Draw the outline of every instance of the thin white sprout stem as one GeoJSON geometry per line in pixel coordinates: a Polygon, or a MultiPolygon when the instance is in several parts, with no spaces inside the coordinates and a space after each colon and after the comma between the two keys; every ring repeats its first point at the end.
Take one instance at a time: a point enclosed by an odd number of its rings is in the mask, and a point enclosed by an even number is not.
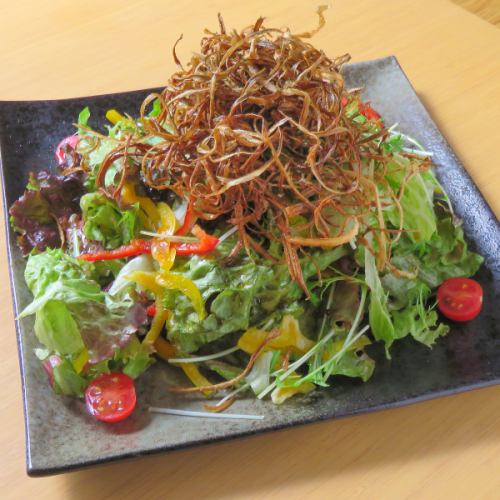
{"type": "Polygon", "coordinates": [[[398,122],[397,122],[393,124],[388,130],[389,133],[391,133],[396,129],[399,124],[398,122]]]}
{"type": "Polygon", "coordinates": [[[207,361],[217,359],[223,357],[232,353],[238,350],[238,346],[235,346],[214,354],[202,356],[195,357],[181,358],[172,358],[167,361],[170,363],[178,364],[187,363],[195,363],[207,361]]]}
{"type": "Polygon", "coordinates": [[[227,231],[222,235],[217,239],[219,239],[219,243],[223,242],[226,239],[233,235],[238,229],[238,227],[237,226],[233,226],[232,228],[227,231]]]}
{"type": "Polygon", "coordinates": [[[425,150],[425,149],[418,141],[407,135],[405,135],[405,136],[408,141],[416,146],[421,150],[425,150]]]}
{"type": "Polygon", "coordinates": [[[72,233],[73,245],[73,255],[75,258],[79,256],[80,254],[80,248],[78,236],[76,229],[73,229],[72,233]]]}
{"type": "MultiPolygon", "coordinates": [[[[328,314],[330,310],[333,301],[333,297],[336,286],[336,282],[333,282],[330,290],[327,302],[325,313],[323,316],[321,327],[320,327],[318,340],[321,340],[326,323],[328,314]]],[[[318,350],[318,351],[313,362],[316,366],[319,362],[320,358],[322,354],[322,350],[318,350]]]]}
{"type": "Polygon", "coordinates": [[[405,148],[403,148],[401,149],[407,153],[423,156],[433,156],[433,153],[431,152],[419,149],[405,148]]]}
{"type": "Polygon", "coordinates": [[[332,357],[306,376],[307,378],[312,375],[314,375],[325,368],[326,366],[334,361],[336,361],[342,357],[350,346],[354,344],[369,328],[369,325],[364,326],[354,337],[350,339],[346,338],[346,339],[341,349],[332,357]]]}
{"type": "Polygon", "coordinates": [[[175,409],[171,408],[149,407],[149,412],[165,414],[179,416],[204,418],[225,419],[232,419],[255,420],[263,420],[264,416],[260,415],[240,414],[218,413],[207,412],[186,410],[175,409]]]}
{"type": "Polygon", "coordinates": [[[158,233],[147,231],[141,230],[141,234],[162,239],[174,242],[185,243],[198,242],[199,240],[195,237],[172,235],[162,233],[158,233]]]}
{"type": "MultiPolygon", "coordinates": [[[[357,326],[361,318],[361,313],[363,309],[366,295],[366,291],[363,290],[359,308],[358,309],[355,319],[343,345],[343,347],[336,356],[341,353],[343,354],[345,352],[344,347],[348,348],[352,344],[346,345],[350,337],[349,337],[357,326]]],[[[246,384],[235,390],[231,392],[221,399],[215,406],[220,406],[233,397],[243,391],[250,387],[250,383],[246,383],[246,384]]],[[[368,325],[360,331],[353,340],[354,343],[369,327],[368,325]]],[[[270,374],[271,377],[279,375],[279,370],[278,370],[270,374]]],[[[331,306],[331,301],[329,296],[327,307],[328,310],[331,306]]],[[[261,398],[262,392],[266,391],[269,387],[264,390],[256,397],[261,398]]],[[[283,379],[287,377],[281,376],[280,379],[283,379]]],[[[323,320],[326,321],[326,314],[323,320]]],[[[313,349],[319,344],[318,342],[313,349]]],[[[329,360],[331,362],[333,358],[329,360]]]]}
{"type": "MultiPolygon", "coordinates": [[[[314,346],[300,358],[289,366],[288,370],[278,377],[280,381],[284,380],[307,361],[318,349],[334,336],[336,332],[333,328],[329,333],[329,334],[324,337],[314,346]]],[[[357,328],[362,316],[366,295],[366,289],[363,288],[359,307],[349,332],[345,340],[344,344],[348,342],[357,328]]],[[[261,399],[274,389],[277,384],[276,380],[257,395],[257,399],[261,399]]]]}
{"type": "Polygon", "coordinates": [[[391,133],[391,135],[398,135],[400,136],[409,142],[415,145],[419,150],[424,151],[425,149],[418,141],[411,137],[401,132],[397,131],[397,132],[393,130],[391,133]]]}
{"type": "Polygon", "coordinates": [[[222,398],[219,402],[215,404],[216,407],[220,406],[233,397],[243,391],[250,387],[250,383],[245,384],[239,388],[231,392],[222,398]]]}

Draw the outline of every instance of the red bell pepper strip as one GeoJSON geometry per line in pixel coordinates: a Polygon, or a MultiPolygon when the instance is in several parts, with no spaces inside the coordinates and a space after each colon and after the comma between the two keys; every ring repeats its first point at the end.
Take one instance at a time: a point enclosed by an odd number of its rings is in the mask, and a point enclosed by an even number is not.
{"type": "Polygon", "coordinates": [[[360,102],[358,107],[359,113],[366,117],[369,120],[373,120],[379,122],[380,122],[381,117],[379,113],[373,109],[370,105],[360,102]]]}
{"type": "Polygon", "coordinates": [[[78,256],[79,259],[93,262],[95,261],[110,260],[133,257],[143,254],[150,254],[151,250],[152,240],[134,239],[136,240],[131,240],[130,244],[111,250],[105,250],[92,253],[82,254],[78,256]]]}
{"type": "Polygon", "coordinates": [[[192,227],[195,223],[197,218],[190,202],[187,207],[187,208],[182,226],[177,229],[174,235],[184,235],[188,234],[192,227]]]}
{"type": "MultiPolygon", "coordinates": [[[[128,244],[112,250],[105,250],[92,253],[78,255],[78,259],[92,262],[97,261],[110,260],[133,257],[143,254],[151,254],[153,240],[134,239],[128,244]]],[[[181,256],[194,255],[203,255],[212,251],[219,243],[219,239],[206,233],[201,227],[195,225],[191,231],[200,241],[183,243],[175,242],[171,242],[171,247],[176,249],[176,254],[181,256]]],[[[186,214],[185,220],[183,226],[178,230],[180,231],[186,224],[187,219],[195,216],[186,214]]],[[[180,233],[176,231],[176,236],[180,233]]]]}
{"type": "MultiPolygon", "coordinates": [[[[143,254],[151,254],[151,248],[153,240],[147,240],[137,239],[131,241],[129,245],[126,245],[113,250],[105,250],[93,253],[82,254],[78,256],[79,259],[92,262],[97,261],[109,260],[133,257],[143,254]]],[[[213,236],[209,235],[198,226],[195,226],[192,231],[200,241],[185,243],[172,242],[171,246],[176,249],[176,254],[181,256],[194,255],[203,255],[212,251],[219,243],[219,239],[213,236]]]]}
{"type": "Polygon", "coordinates": [[[79,137],[76,133],[63,139],[56,147],[55,154],[58,164],[61,165],[65,162],[66,152],[66,148],[75,149],[77,142],[78,144],[79,137]]]}
{"type": "Polygon", "coordinates": [[[198,242],[188,243],[173,243],[172,245],[176,250],[176,255],[182,256],[191,255],[203,255],[209,253],[216,247],[219,242],[219,239],[206,233],[200,226],[194,226],[192,232],[199,240],[198,242]]]}

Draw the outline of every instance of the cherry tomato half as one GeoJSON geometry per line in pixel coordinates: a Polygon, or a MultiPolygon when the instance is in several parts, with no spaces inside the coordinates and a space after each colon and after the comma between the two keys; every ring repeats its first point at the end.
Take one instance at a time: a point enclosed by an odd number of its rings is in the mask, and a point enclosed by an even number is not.
{"type": "Polygon", "coordinates": [[[136,393],[133,379],[127,375],[117,372],[115,373],[103,374],[97,377],[90,383],[85,392],[85,401],[89,413],[98,419],[109,423],[121,421],[129,416],[135,408],[136,402],[136,393]]]}
{"type": "Polygon", "coordinates": [[[481,285],[474,280],[466,278],[450,278],[442,283],[437,292],[437,301],[440,311],[448,318],[455,321],[468,321],[476,317],[479,313],[482,307],[483,299],[483,291],[481,285]]]}

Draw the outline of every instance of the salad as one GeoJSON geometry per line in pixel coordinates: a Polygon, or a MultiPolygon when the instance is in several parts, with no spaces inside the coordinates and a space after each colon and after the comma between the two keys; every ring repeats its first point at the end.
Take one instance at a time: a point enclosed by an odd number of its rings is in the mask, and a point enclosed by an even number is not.
{"type": "MultiPolygon", "coordinates": [[[[152,363],[165,361],[185,373],[185,385],[168,384],[164,389],[181,394],[198,393],[207,397],[206,411],[223,411],[238,397],[269,398],[275,403],[335,384],[336,374],[368,381],[376,366],[369,353],[371,344],[382,343],[389,359],[393,343],[407,336],[429,347],[450,330],[436,310],[455,321],[469,320],[481,311],[482,287],[468,277],[476,273],[483,258],[469,250],[449,199],[433,172],[431,156],[418,142],[388,124],[360,95],[361,89],[346,89],[341,70],[349,55],[332,59],[306,41],[317,31],[295,35],[286,29],[265,28],[263,18],[240,32],[227,30],[220,15],[218,32],[206,31],[200,47],[185,68],[172,50],[179,70],[172,75],[163,91],[147,95],[135,117],[110,108],[105,129],[97,130],[89,107],[79,112],[75,134],[62,140],[55,152],[58,168],[31,173],[24,194],[10,207],[10,220],[26,259],[25,280],[34,297],[19,317],[34,316],[34,331],[41,345],[35,352],[47,373],[55,393],[85,398],[89,412],[107,423],[123,419],[133,411],[136,401],[134,382],[152,363]]],[[[319,29],[325,24],[321,8],[319,29]]]]}

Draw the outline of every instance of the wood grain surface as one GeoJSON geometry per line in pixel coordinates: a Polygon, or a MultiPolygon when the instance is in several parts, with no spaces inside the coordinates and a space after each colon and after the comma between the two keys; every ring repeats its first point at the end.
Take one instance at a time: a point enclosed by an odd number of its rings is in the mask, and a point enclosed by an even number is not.
{"type": "Polygon", "coordinates": [[[471,12],[479,16],[489,22],[499,27],[500,27],[500,0],[451,0],[456,4],[461,6],[471,12]]]}
{"type": "MultiPolygon", "coordinates": [[[[500,484],[500,386],[388,411],[309,426],[248,439],[48,478],[32,479],[25,476],[23,423],[20,380],[3,231],[0,240],[0,311],[3,322],[0,403],[1,497],[5,499],[77,499],[238,498],[499,499],[500,484]]],[[[223,12],[227,26],[244,27],[261,14],[268,17],[267,25],[287,25],[300,32],[316,25],[314,10],[318,2],[287,0],[219,1],[121,0],[53,0],[49,2],[21,0],[0,3],[0,99],[37,99],[67,97],[160,86],[175,67],[169,50],[180,33],[185,35],[178,52],[184,60],[196,48],[204,27],[216,28],[216,12],[223,12]]],[[[500,30],[446,0],[356,0],[336,0],[328,15],[328,24],[313,42],[333,56],[350,51],[355,61],[395,54],[443,132],[493,208],[500,215],[500,172],[498,155],[500,112],[500,30]]]]}

